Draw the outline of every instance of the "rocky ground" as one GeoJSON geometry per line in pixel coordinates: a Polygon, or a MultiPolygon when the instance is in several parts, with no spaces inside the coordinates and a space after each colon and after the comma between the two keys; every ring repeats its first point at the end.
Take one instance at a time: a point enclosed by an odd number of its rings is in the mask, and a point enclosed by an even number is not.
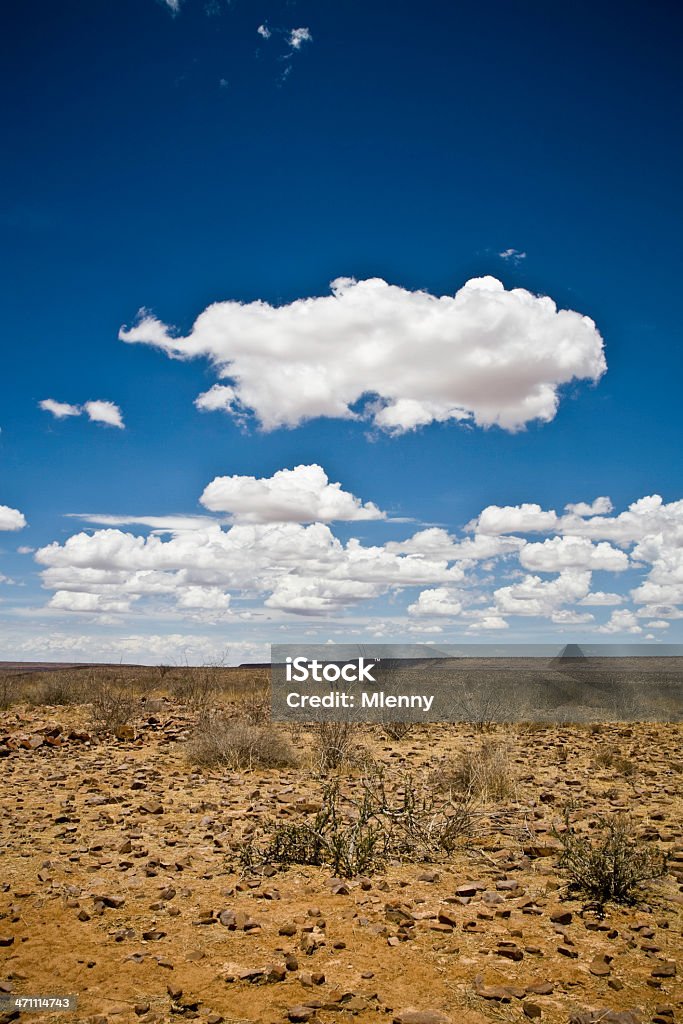
{"type": "MultiPolygon", "coordinates": [[[[499,728],[494,735],[506,745],[512,790],[504,800],[490,800],[478,806],[476,834],[454,853],[427,863],[392,863],[370,877],[334,878],[326,867],[240,867],[239,852],[253,831],[269,822],[304,821],[319,809],[323,782],[316,774],[311,734],[304,728],[293,736],[300,765],[278,770],[197,769],[187,759],[187,744],[197,717],[190,705],[174,699],[143,704],[134,727],[113,735],[95,735],[85,706],[39,707],[17,704],[0,713],[0,993],[78,995],[78,1010],[68,1015],[21,1013],[22,1021],[151,1022],[196,1019],[212,1024],[222,1021],[398,1021],[407,1024],[468,1024],[514,1020],[674,1024],[683,1021],[682,938],[683,914],[683,728],[677,725],[499,728]],[[628,813],[641,843],[668,853],[668,871],[631,906],[607,905],[603,913],[567,888],[553,829],[561,826],[565,806],[589,834],[601,814],[628,813]]],[[[417,727],[401,740],[389,740],[379,726],[363,733],[361,741],[391,779],[409,772],[433,779],[447,758],[483,742],[471,725],[417,727]]],[[[360,773],[352,767],[341,775],[351,811],[360,773]]]]}

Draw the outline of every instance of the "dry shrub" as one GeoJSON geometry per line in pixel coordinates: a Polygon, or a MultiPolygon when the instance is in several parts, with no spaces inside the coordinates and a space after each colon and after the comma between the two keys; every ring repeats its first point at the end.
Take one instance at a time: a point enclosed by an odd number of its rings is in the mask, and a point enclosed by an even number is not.
{"type": "Polygon", "coordinates": [[[414,728],[414,723],[402,721],[395,721],[383,723],[383,728],[388,738],[397,741],[405,739],[414,728]]]}
{"type": "Polygon", "coordinates": [[[131,690],[125,690],[110,684],[103,680],[94,683],[90,697],[91,709],[91,726],[95,732],[103,732],[115,734],[122,729],[134,722],[138,707],[138,702],[131,690]]]}
{"type": "Polygon", "coordinates": [[[270,721],[271,714],[270,697],[269,693],[264,691],[255,690],[239,701],[239,709],[244,718],[252,725],[262,725],[270,721]]]}
{"type": "Polygon", "coordinates": [[[181,669],[170,685],[170,691],[174,696],[198,709],[206,709],[211,705],[222,688],[222,665],[218,664],[193,667],[187,666],[181,669]]]}
{"type": "Polygon", "coordinates": [[[47,675],[39,680],[34,687],[30,696],[30,702],[35,706],[64,706],[83,703],[87,700],[86,693],[86,681],[81,674],[63,670],[53,674],[47,675]]]}
{"type": "Polygon", "coordinates": [[[20,686],[19,682],[16,677],[5,674],[0,674],[0,710],[6,710],[10,708],[13,703],[17,702],[19,698],[20,686]]]}
{"type": "Polygon", "coordinates": [[[455,759],[443,766],[434,774],[433,781],[441,790],[451,790],[485,802],[494,802],[512,795],[514,787],[514,774],[507,745],[500,741],[488,738],[481,741],[475,749],[463,752],[455,759]]]}
{"type": "Polygon", "coordinates": [[[316,722],[313,728],[314,746],[314,753],[317,763],[316,767],[319,774],[323,775],[339,769],[348,760],[353,748],[353,743],[357,730],[356,723],[346,720],[341,721],[322,721],[316,722]]]}
{"type": "Polygon", "coordinates": [[[477,733],[491,732],[500,724],[505,721],[506,703],[503,697],[498,694],[484,693],[480,690],[461,692],[453,699],[451,705],[451,713],[453,720],[470,724],[477,733]]]}
{"type": "Polygon", "coordinates": [[[624,904],[633,903],[642,884],[662,876],[666,870],[666,858],[660,851],[650,849],[639,843],[634,834],[633,826],[626,817],[619,815],[598,821],[599,835],[588,836],[577,832],[566,814],[564,831],[554,833],[564,846],[559,865],[569,877],[570,888],[586,895],[601,907],[609,901],[624,904]]]}
{"type": "Polygon", "coordinates": [[[187,753],[191,762],[204,767],[226,766],[235,769],[248,769],[256,767],[273,768],[292,766],[296,764],[296,756],[289,740],[271,726],[256,726],[242,719],[228,719],[218,715],[207,714],[200,717],[194,737],[188,743],[187,753]]]}

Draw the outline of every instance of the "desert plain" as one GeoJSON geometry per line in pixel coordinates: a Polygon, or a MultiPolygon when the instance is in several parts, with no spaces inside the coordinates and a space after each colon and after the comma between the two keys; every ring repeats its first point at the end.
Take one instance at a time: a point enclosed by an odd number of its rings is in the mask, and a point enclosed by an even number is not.
{"type": "Polygon", "coordinates": [[[683,1020],[683,727],[680,723],[606,722],[553,725],[475,721],[421,725],[273,725],[269,720],[268,673],[264,669],[89,667],[33,670],[10,664],[0,672],[0,995],[77,995],[77,1010],[65,1013],[0,1010],[0,1021],[153,1022],[196,1020],[205,1022],[463,1024],[534,1020],[556,1024],[674,1024],[683,1020]],[[626,898],[611,899],[578,883],[590,871],[628,879],[626,898]]]}

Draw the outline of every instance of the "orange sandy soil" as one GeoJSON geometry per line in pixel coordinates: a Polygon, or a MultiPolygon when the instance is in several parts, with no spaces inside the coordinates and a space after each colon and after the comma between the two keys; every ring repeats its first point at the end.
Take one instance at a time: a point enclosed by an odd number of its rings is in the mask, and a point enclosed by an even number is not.
{"type": "MultiPolygon", "coordinates": [[[[56,745],[14,749],[0,760],[0,991],[79,995],[76,1014],[21,1014],[25,1021],[156,1022],[178,1020],[278,1022],[300,1019],[327,1022],[396,1020],[472,1024],[499,1020],[586,1021],[588,1011],[616,1011],[615,1024],[654,1020],[661,1024],[683,1020],[683,798],[683,727],[676,725],[605,725],[598,727],[499,728],[495,735],[509,743],[515,796],[483,810],[475,845],[435,864],[393,864],[367,881],[349,880],[337,893],[326,868],[294,867],[265,875],[241,875],[236,857],[244,831],[271,819],[301,821],[320,798],[321,782],[311,769],[311,737],[304,729],[295,736],[302,767],[278,771],[199,771],[188,763],[185,742],[194,724],[191,708],[170,700],[151,725],[142,720],[133,739],[65,739],[71,729],[87,728],[88,707],[13,707],[0,713],[0,741],[40,736],[57,724],[63,729],[56,745]],[[602,814],[627,811],[643,841],[669,852],[668,873],[630,907],[608,906],[604,920],[567,891],[551,832],[568,801],[585,824],[602,814]],[[596,754],[612,746],[636,768],[631,776],[595,763],[596,754]],[[237,912],[234,931],[217,920],[225,910],[237,912]],[[409,1008],[428,1015],[410,1018],[409,1008]]],[[[417,772],[482,740],[469,726],[419,726],[400,742],[388,741],[379,728],[365,730],[362,740],[391,773],[417,772]]]]}

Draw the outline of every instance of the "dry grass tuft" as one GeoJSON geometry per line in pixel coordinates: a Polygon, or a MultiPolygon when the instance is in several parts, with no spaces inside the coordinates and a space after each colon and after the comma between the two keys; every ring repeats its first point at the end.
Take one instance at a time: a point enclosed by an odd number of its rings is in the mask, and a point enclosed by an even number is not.
{"type": "Polygon", "coordinates": [[[200,717],[194,737],[188,743],[187,752],[190,762],[203,767],[214,767],[223,766],[240,770],[258,767],[277,768],[294,766],[297,762],[295,753],[288,739],[271,726],[258,726],[242,719],[229,719],[217,714],[205,714],[200,717]]]}
{"type": "Polygon", "coordinates": [[[515,776],[512,766],[508,746],[503,742],[490,738],[482,740],[475,749],[463,752],[455,759],[447,763],[434,773],[433,782],[441,791],[450,790],[484,802],[494,802],[502,800],[513,795],[515,776]]]}

